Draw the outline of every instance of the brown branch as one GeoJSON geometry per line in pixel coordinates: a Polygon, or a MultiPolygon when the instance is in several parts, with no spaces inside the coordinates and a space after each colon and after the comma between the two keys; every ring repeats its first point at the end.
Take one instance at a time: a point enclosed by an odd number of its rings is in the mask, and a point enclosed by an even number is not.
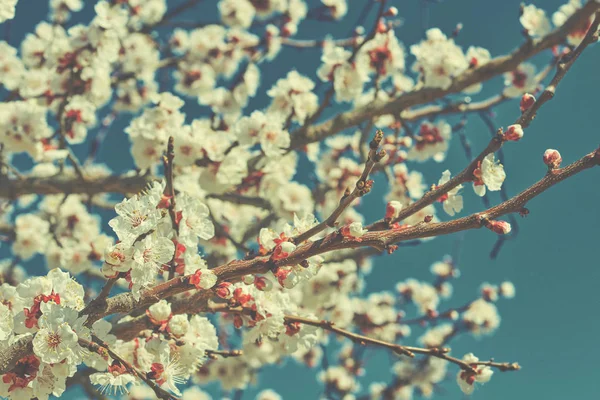
{"type": "MultiPolygon", "coordinates": [[[[282,45],[301,49],[312,48],[318,48],[322,47],[329,41],[325,39],[307,40],[294,39],[290,38],[284,37],[281,40],[282,45]]],[[[342,39],[329,40],[336,46],[343,47],[354,46],[358,41],[362,39],[360,35],[342,39]]]]}
{"type": "Polygon", "coordinates": [[[242,350],[206,350],[206,354],[209,358],[216,359],[220,357],[225,358],[234,357],[238,357],[244,354],[242,350]]]}
{"type": "MultiPolygon", "coordinates": [[[[392,223],[400,221],[414,214],[438,200],[441,196],[460,185],[473,180],[473,173],[480,163],[486,156],[499,150],[505,142],[505,139],[501,129],[497,134],[493,136],[488,145],[470,164],[453,178],[444,184],[433,189],[426,193],[422,198],[402,209],[394,220],[389,221],[381,220],[367,227],[370,230],[376,230],[388,227],[392,223]]],[[[565,60],[559,61],[557,65],[557,71],[550,83],[538,100],[516,120],[515,124],[519,124],[524,128],[530,125],[540,107],[553,97],[558,84],[564,77],[572,65],[578,58],[588,45],[596,41],[598,36],[597,31],[600,20],[598,12],[584,39],[573,52],[568,54],[565,60]]]]}
{"type": "MultiPolygon", "coordinates": [[[[600,164],[600,148],[564,168],[551,170],[539,181],[527,189],[503,203],[482,212],[447,222],[437,223],[423,223],[403,229],[390,229],[383,231],[367,232],[360,241],[346,239],[335,233],[313,242],[305,242],[287,257],[276,261],[271,261],[269,257],[257,257],[253,259],[233,261],[211,270],[218,276],[218,282],[238,282],[244,275],[264,273],[275,267],[298,265],[303,261],[313,256],[337,250],[369,247],[384,250],[395,243],[416,239],[449,234],[470,229],[482,228],[484,221],[494,220],[504,215],[521,211],[529,201],[560,182],[580,172],[600,164]]],[[[142,292],[139,300],[134,300],[132,293],[123,293],[107,299],[105,307],[91,307],[87,323],[92,323],[101,318],[116,313],[130,313],[134,310],[147,307],[161,300],[196,288],[189,281],[189,276],[180,276],[142,292]]],[[[0,354],[0,374],[4,373],[12,368],[19,359],[32,352],[31,337],[22,339],[0,354]]],[[[194,301],[181,303],[191,308],[197,308],[199,304],[194,304],[198,299],[195,294],[194,301]]],[[[200,298],[213,295],[210,290],[202,290],[197,293],[200,298]]]]}
{"type": "MultiPolygon", "coordinates": [[[[314,122],[318,119],[329,105],[335,94],[335,87],[333,81],[325,94],[324,98],[318,109],[307,119],[301,128],[292,133],[292,144],[296,137],[303,136],[314,122]]],[[[362,47],[376,36],[379,23],[385,11],[385,7],[387,0],[380,0],[380,3],[375,21],[368,36],[354,48],[347,62],[352,64],[362,47]]]]}
{"type": "MultiPolygon", "coordinates": [[[[80,313],[80,315],[85,315],[89,314],[90,310],[95,309],[102,308],[100,307],[106,306],[106,300],[110,294],[110,292],[115,283],[118,281],[119,277],[118,276],[113,278],[108,279],[105,283],[97,297],[90,302],[80,313]]],[[[91,322],[87,321],[88,326],[91,326],[95,321],[91,322]]]]}
{"type": "Polygon", "coordinates": [[[401,119],[405,121],[413,121],[441,115],[460,113],[472,113],[487,110],[505,101],[511,99],[500,94],[481,101],[471,103],[461,102],[457,102],[446,105],[432,105],[426,106],[416,109],[404,110],[400,115],[401,119]]]}
{"type": "Polygon", "coordinates": [[[385,156],[385,150],[379,150],[379,146],[382,140],[384,135],[382,131],[378,130],[374,138],[369,145],[370,150],[362,173],[357,181],[354,189],[350,194],[348,190],[342,198],[339,204],[329,217],[320,223],[293,238],[292,241],[297,244],[301,243],[309,239],[315,235],[330,227],[334,227],[338,218],[356,199],[365,195],[371,190],[372,183],[367,180],[376,163],[382,160],[385,156]]]}
{"type": "MultiPolygon", "coordinates": [[[[517,123],[522,125],[523,128],[527,127],[532,122],[541,106],[553,98],[558,85],[587,46],[598,41],[598,29],[600,22],[600,11],[596,11],[594,20],[581,43],[571,52],[563,56],[557,65],[557,71],[550,83],[545,89],[542,94],[532,106],[522,114],[517,123]]],[[[587,5],[594,3],[593,1],[587,5]]]]}
{"type": "MultiPolygon", "coordinates": [[[[446,105],[431,105],[425,106],[415,109],[404,110],[400,114],[401,119],[405,121],[412,121],[444,115],[458,113],[462,114],[471,113],[476,113],[489,110],[498,105],[512,99],[501,94],[479,101],[470,103],[464,101],[451,103],[446,105]]],[[[558,61],[558,57],[553,57],[550,63],[541,71],[536,75],[536,80],[539,84],[546,78],[558,61]]]]}
{"type": "Polygon", "coordinates": [[[536,40],[529,40],[512,53],[508,55],[496,57],[489,62],[477,68],[470,69],[455,78],[451,86],[447,89],[435,88],[425,88],[409,92],[389,101],[377,100],[363,107],[340,114],[331,119],[305,130],[301,129],[292,133],[291,149],[298,149],[310,143],[320,141],[326,138],[371,118],[388,114],[396,114],[401,111],[417,105],[429,103],[453,93],[459,93],[471,85],[483,82],[501,74],[514,70],[520,64],[526,60],[543,51],[564,42],[566,36],[584,21],[594,14],[600,7],[599,3],[590,1],[577,11],[562,25],[544,37],[536,40]]]}
{"type": "MultiPolygon", "coordinates": [[[[174,186],[174,137],[170,136],[168,140],[166,155],[163,155],[163,161],[165,181],[165,187],[163,193],[164,197],[168,198],[168,211],[172,226],[177,235],[179,235],[179,226],[177,222],[176,211],[175,213],[176,202],[174,186]]],[[[174,278],[176,268],[174,259],[175,255],[173,255],[173,259],[169,263],[169,268],[168,279],[170,280],[174,278]]]]}
{"type": "MultiPolygon", "coordinates": [[[[441,223],[424,223],[401,230],[392,229],[384,231],[368,232],[358,241],[346,240],[334,233],[314,242],[308,242],[298,247],[289,257],[275,262],[275,266],[293,266],[313,256],[338,250],[363,247],[369,247],[382,250],[395,243],[406,242],[415,239],[443,235],[471,229],[482,228],[484,219],[493,220],[507,214],[521,211],[527,202],[556,184],[580,172],[600,164],[600,149],[589,154],[565,168],[549,171],[546,176],[526,190],[506,201],[485,211],[455,220],[441,223]]],[[[235,261],[218,267],[212,270],[218,276],[220,282],[225,281],[235,282],[240,280],[243,275],[250,274],[264,273],[272,267],[267,257],[258,257],[251,260],[235,261]]],[[[173,307],[173,313],[207,312],[206,301],[211,291],[200,291],[190,300],[185,300],[173,307]]],[[[140,330],[151,327],[145,316],[129,325],[117,326],[114,333],[118,336],[125,335],[129,338],[140,330]]],[[[154,290],[154,302],[163,297],[157,286],[154,290]]],[[[152,295],[147,291],[142,296],[145,304],[152,300],[152,295]]],[[[105,314],[127,311],[117,311],[113,308],[105,314]]],[[[170,291],[177,290],[180,294],[184,289],[176,289],[176,285],[170,291]]],[[[116,296],[115,300],[120,296],[131,296],[128,294],[116,296]]]]}
{"type": "MultiPolygon", "coordinates": [[[[514,197],[488,210],[448,222],[438,223],[423,223],[400,230],[389,229],[382,231],[366,233],[359,241],[346,239],[334,233],[314,242],[309,242],[299,246],[289,257],[274,262],[276,267],[296,265],[313,256],[336,250],[363,247],[371,247],[382,250],[395,243],[415,239],[442,235],[481,227],[485,221],[493,220],[504,215],[522,210],[527,202],[556,184],[584,170],[600,164],[600,148],[565,168],[551,170],[538,182],[514,197]]],[[[140,299],[136,301],[130,293],[121,294],[108,299],[105,306],[94,306],[89,309],[88,323],[92,323],[101,318],[114,313],[128,313],[139,308],[146,307],[160,300],[195,288],[186,276],[172,279],[142,292],[140,299]]],[[[274,267],[267,257],[258,257],[251,260],[234,261],[213,269],[220,281],[236,281],[246,274],[263,273],[274,267]]],[[[32,351],[31,337],[20,340],[0,354],[0,374],[10,370],[17,361],[32,351]]],[[[559,82],[575,60],[592,39],[593,30],[573,53],[572,57],[563,63],[552,82],[554,87],[559,82]]],[[[482,154],[488,154],[503,143],[496,136],[482,154]]],[[[521,119],[524,124],[530,123],[539,107],[526,113],[521,119]]],[[[452,180],[437,189],[446,192],[459,184],[451,187],[452,180]]],[[[432,191],[425,195],[434,201],[440,196],[432,191]]],[[[596,19],[592,27],[597,27],[600,20],[596,19]]],[[[459,176],[472,168],[468,166],[459,176]]],[[[211,292],[201,290],[202,294],[211,292]]]]}
{"type": "Polygon", "coordinates": [[[119,193],[123,194],[136,193],[144,189],[148,184],[157,178],[149,175],[121,176],[89,177],[82,181],[76,175],[66,173],[60,175],[39,178],[35,177],[26,177],[23,179],[9,179],[0,181],[0,198],[16,198],[23,195],[30,194],[38,194],[42,195],[53,194],[62,194],[67,193],[72,194],[83,193],[91,195],[102,193],[119,193]]]}
{"type": "MultiPolygon", "coordinates": [[[[284,319],[285,323],[299,323],[318,327],[349,339],[358,344],[363,345],[370,344],[388,349],[399,355],[405,355],[413,358],[417,354],[443,359],[459,366],[461,369],[475,373],[473,365],[456,358],[449,355],[450,348],[423,348],[401,345],[394,343],[387,342],[351,332],[337,327],[333,322],[322,320],[321,321],[297,316],[288,316],[286,315],[284,319]]],[[[475,363],[478,365],[485,365],[500,368],[505,371],[512,370],[519,370],[520,366],[516,363],[501,363],[487,362],[485,363],[475,363]]]]}
{"type": "MultiPolygon", "coordinates": [[[[315,126],[308,127],[305,133],[297,131],[292,134],[292,149],[300,148],[306,144],[318,141],[377,116],[388,114],[396,115],[403,110],[408,119],[422,117],[436,110],[429,108],[407,111],[410,107],[431,102],[453,93],[457,93],[474,84],[480,83],[500,74],[513,70],[522,62],[543,51],[563,42],[565,37],[600,8],[600,4],[593,2],[587,3],[573,14],[564,24],[543,38],[527,42],[509,55],[497,57],[480,67],[466,71],[455,79],[452,85],[447,90],[427,88],[407,93],[388,102],[375,101],[365,107],[340,114],[333,118],[315,126]],[[411,117],[411,112],[417,113],[411,117]]],[[[81,182],[78,176],[71,174],[46,178],[25,177],[21,180],[13,179],[2,180],[0,187],[0,198],[15,198],[25,194],[87,193],[91,195],[101,193],[137,193],[155,178],[148,176],[114,176],[98,178],[87,177],[85,182],[81,182]]],[[[545,97],[550,96],[550,92],[545,97]]]]}
{"type": "Polygon", "coordinates": [[[67,148],[68,153],[67,154],[67,158],[71,163],[80,181],[81,182],[85,182],[86,179],[84,174],[83,171],[82,167],[70,147],[67,148]]]}

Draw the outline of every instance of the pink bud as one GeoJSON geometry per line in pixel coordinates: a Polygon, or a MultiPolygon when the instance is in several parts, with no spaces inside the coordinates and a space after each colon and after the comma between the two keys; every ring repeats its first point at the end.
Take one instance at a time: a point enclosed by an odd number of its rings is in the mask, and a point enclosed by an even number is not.
{"type": "Polygon", "coordinates": [[[386,25],[384,20],[382,19],[380,19],[377,24],[377,33],[385,33],[388,31],[388,27],[386,25]]]}
{"type": "Polygon", "coordinates": [[[523,137],[524,133],[521,125],[519,124],[514,124],[516,125],[511,125],[509,126],[504,134],[504,139],[508,141],[518,141],[523,137]]]}
{"type": "Polygon", "coordinates": [[[508,222],[504,221],[490,220],[486,222],[485,226],[492,231],[498,234],[508,234],[511,230],[511,226],[508,222]]]}
{"type": "Polygon", "coordinates": [[[398,201],[390,201],[389,203],[388,201],[386,208],[385,219],[389,219],[390,220],[396,218],[402,208],[402,204],[398,201]]]}
{"type": "Polygon", "coordinates": [[[392,6],[384,13],[384,16],[389,17],[394,17],[398,15],[398,10],[396,7],[392,6]]]}
{"type": "Polygon", "coordinates": [[[255,287],[259,290],[262,291],[270,291],[272,287],[272,282],[268,279],[264,277],[262,277],[256,276],[254,282],[255,287]]]}
{"type": "Polygon", "coordinates": [[[529,93],[525,93],[522,97],[520,103],[520,109],[522,113],[529,109],[536,101],[535,97],[529,93]]]}
{"type": "Polygon", "coordinates": [[[230,298],[232,295],[230,288],[231,284],[230,282],[223,282],[218,285],[216,290],[215,291],[216,295],[221,298],[226,299],[230,298]]]}
{"type": "Polygon", "coordinates": [[[543,160],[545,164],[550,168],[548,169],[555,169],[559,167],[562,161],[562,159],[560,154],[557,150],[553,149],[547,149],[544,154],[543,156],[543,160]]]}

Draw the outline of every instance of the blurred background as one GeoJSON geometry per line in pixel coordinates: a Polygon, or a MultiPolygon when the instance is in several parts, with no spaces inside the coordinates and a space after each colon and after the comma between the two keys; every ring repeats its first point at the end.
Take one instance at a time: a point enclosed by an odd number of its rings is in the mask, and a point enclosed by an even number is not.
{"type": "MultiPolygon", "coordinates": [[[[517,361],[524,367],[518,372],[506,373],[496,372],[492,380],[474,393],[473,397],[488,399],[600,399],[600,349],[597,345],[600,328],[599,307],[600,263],[598,253],[600,242],[600,167],[569,179],[528,203],[530,213],[525,219],[518,216],[519,232],[517,238],[506,242],[495,259],[489,257],[497,236],[485,229],[441,237],[415,247],[401,247],[394,255],[377,258],[372,272],[366,279],[366,292],[393,290],[396,283],[409,277],[431,281],[429,266],[447,254],[454,257],[462,276],[454,282],[454,296],[441,309],[458,306],[474,298],[482,282],[499,283],[507,279],[515,284],[518,293],[513,300],[501,300],[498,305],[503,320],[496,335],[478,340],[466,335],[452,341],[453,354],[457,357],[471,351],[483,360],[493,356],[498,361],[517,361]]],[[[560,85],[554,100],[544,106],[522,141],[504,146],[504,165],[507,173],[506,190],[511,197],[541,178],[546,170],[541,154],[548,148],[558,148],[566,165],[595,149],[600,143],[598,100],[600,91],[600,48],[597,44],[587,50],[560,85]]],[[[464,26],[455,41],[465,49],[472,45],[486,47],[494,57],[509,52],[524,42],[519,21],[519,0],[488,1],[468,0],[389,0],[388,5],[397,7],[403,24],[396,29],[397,35],[407,48],[420,40],[428,27],[438,27],[449,36],[460,22],[464,26]]],[[[260,389],[272,388],[286,399],[314,399],[322,393],[321,383],[315,381],[315,373],[292,361],[282,365],[265,368],[257,385],[245,391],[241,398],[251,400],[260,389]]],[[[317,48],[303,50],[285,48],[274,62],[263,64],[261,89],[247,109],[247,113],[268,106],[267,88],[293,68],[315,80],[321,54],[317,48]]],[[[0,32],[11,45],[17,47],[27,33],[48,15],[48,1],[19,0],[16,19],[0,26],[0,32]]],[[[331,34],[335,38],[348,37],[368,0],[349,0],[349,14],[339,23],[305,21],[300,24],[296,39],[319,39],[331,34]]],[[[124,130],[131,118],[126,115],[118,118],[101,148],[98,159],[120,173],[133,167],[124,130]]],[[[436,183],[445,168],[457,173],[468,163],[459,138],[454,136],[446,162],[440,164],[432,162],[412,166],[424,174],[426,184],[436,183]]],[[[372,381],[390,381],[390,357],[384,350],[366,349],[366,374],[361,380],[364,391],[372,381]]],[[[375,176],[375,188],[360,207],[368,222],[380,218],[384,211],[385,179],[375,176]]],[[[463,131],[476,155],[489,141],[490,131],[479,116],[471,115],[463,131]]],[[[490,117],[495,128],[512,124],[519,115],[518,100],[501,104],[490,117]]],[[[216,1],[206,0],[185,14],[181,19],[208,22],[218,21],[216,1]]],[[[464,189],[465,207],[462,215],[484,209],[481,199],[473,195],[470,185],[464,189]]],[[[484,99],[499,92],[504,80],[499,77],[484,85],[481,93],[473,96],[473,100],[484,99]]],[[[442,385],[441,396],[447,399],[464,398],[451,375],[447,384],[442,385]]],[[[185,109],[189,120],[208,114],[194,99],[188,99],[185,109]]],[[[86,1],[85,9],[74,16],[69,25],[90,20],[95,1],[86,1]]],[[[565,0],[539,0],[536,5],[545,9],[549,17],[565,0]]],[[[551,60],[551,52],[546,52],[533,59],[540,69],[551,60]]],[[[39,270],[41,257],[24,265],[31,271],[39,270]]],[[[216,399],[223,395],[214,384],[206,388],[216,399]]],[[[87,143],[74,147],[79,156],[87,155],[87,143]]],[[[308,182],[312,174],[300,171],[297,180],[308,182]]],[[[373,25],[375,10],[365,20],[365,28],[373,25]]],[[[492,204],[502,201],[496,191],[489,197],[492,204]]],[[[69,391],[64,398],[80,398],[80,392],[69,391]]],[[[335,105],[326,112],[330,116],[343,110],[335,105]]],[[[413,345],[419,334],[416,330],[407,342],[413,345]]],[[[448,218],[439,207],[438,216],[443,220],[448,218]]],[[[453,117],[448,120],[454,125],[461,117],[453,117]]],[[[2,258],[8,254],[6,247],[0,251],[2,258]]],[[[166,35],[170,29],[162,28],[158,32],[166,35]]],[[[169,1],[170,8],[182,1],[169,1]]],[[[308,0],[309,8],[319,2],[308,0]]],[[[406,66],[413,65],[409,55],[406,66]]]]}

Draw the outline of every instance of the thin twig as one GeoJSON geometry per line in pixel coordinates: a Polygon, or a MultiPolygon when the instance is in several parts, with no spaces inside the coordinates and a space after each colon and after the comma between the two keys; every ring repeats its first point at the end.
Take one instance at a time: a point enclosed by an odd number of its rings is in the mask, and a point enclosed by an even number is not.
{"type": "Polygon", "coordinates": [[[348,207],[358,198],[363,196],[369,192],[372,184],[367,180],[374,166],[385,156],[385,150],[378,150],[384,135],[383,132],[378,130],[370,144],[370,150],[363,171],[356,184],[352,192],[347,191],[336,208],[327,219],[293,238],[292,241],[297,244],[301,243],[309,239],[315,235],[330,227],[334,227],[338,218],[344,211],[348,207]]]}
{"type": "Polygon", "coordinates": [[[339,328],[331,321],[320,320],[315,320],[303,317],[286,315],[284,319],[286,323],[299,323],[318,327],[349,339],[358,344],[363,345],[369,344],[389,349],[397,354],[413,357],[417,354],[443,359],[457,365],[464,370],[475,373],[474,365],[488,365],[486,366],[501,368],[506,371],[520,370],[520,366],[516,363],[495,363],[491,362],[470,364],[449,355],[450,348],[422,348],[410,346],[406,346],[388,342],[358,334],[339,328]]]}
{"type": "MultiPolygon", "coordinates": [[[[381,220],[367,227],[368,230],[375,230],[385,228],[396,222],[401,221],[414,214],[436,201],[443,195],[460,185],[473,180],[473,173],[483,159],[489,154],[496,152],[501,148],[505,141],[504,137],[500,129],[497,134],[493,136],[487,146],[470,164],[454,177],[444,184],[436,187],[425,194],[422,198],[402,209],[397,217],[390,221],[381,220]]],[[[556,73],[550,84],[544,91],[538,100],[516,120],[515,124],[520,124],[523,128],[527,127],[531,123],[540,107],[552,98],[558,84],[564,77],[570,68],[587,46],[594,41],[594,37],[598,37],[596,31],[600,22],[600,18],[596,17],[586,36],[573,52],[571,56],[565,61],[559,61],[556,73]]]]}

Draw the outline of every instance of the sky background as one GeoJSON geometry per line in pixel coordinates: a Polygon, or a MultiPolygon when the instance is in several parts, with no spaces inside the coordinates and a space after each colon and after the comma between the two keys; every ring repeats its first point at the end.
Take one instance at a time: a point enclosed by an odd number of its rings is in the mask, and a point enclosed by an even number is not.
{"type": "MultiPolygon", "coordinates": [[[[517,298],[498,302],[503,322],[495,335],[478,340],[466,335],[451,342],[454,356],[472,352],[483,359],[495,357],[497,361],[517,361],[524,367],[520,372],[496,373],[492,380],[476,391],[472,398],[493,399],[594,399],[600,394],[600,348],[596,345],[600,331],[598,287],[600,276],[598,255],[600,212],[599,167],[569,179],[528,203],[529,216],[519,220],[520,232],[517,239],[507,242],[495,261],[488,256],[497,236],[484,229],[442,237],[416,247],[402,248],[393,255],[377,259],[372,273],[367,279],[367,292],[393,290],[396,282],[411,277],[430,280],[429,266],[447,254],[459,255],[458,266],[462,274],[454,283],[455,295],[443,308],[461,305],[475,297],[480,283],[487,281],[494,283],[511,280],[517,288],[517,298]]],[[[564,165],[595,149],[600,144],[598,107],[600,47],[592,46],[584,53],[558,88],[556,97],[541,110],[522,141],[505,146],[506,189],[511,197],[544,176],[546,168],[540,157],[548,147],[561,151],[564,165]]],[[[391,0],[387,4],[396,6],[405,23],[395,31],[407,48],[422,37],[424,23],[450,34],[458,22],[465,25],[456,42],[465,49],[472,45],[485,47],[495,56],[507,53],[523,42],[518,16],[520,0],[487,1],[469,0],[447,0],[431,5],[426,20],[419,0],[391,0]]],[[[247,390],[242,399],[252,399],[258,388],[272,387],[287,399],[313,399],[321,392],[313,373],[291,361],[284,365],[265,368],[259,387],[247,390]]],[[[269,103],[265,93],[274,81],[293,69],[314,78],[319,64],[320,51],[285,49],[275,62],[264,64],[262,88],[247,110],[260,109],[269,103]]],[[[47,16],[47,1],[20,0],[16,19],[0,27],[0,34],[10,33],[9,42],[15,47],[35,24],[47,16]]],[[[123,129],[130,117],[118,118],[98,156],[118,172],[128,170],[132,165],[123,129]]],[[[305,22],[300,25],[298,39],[322,38],[329,33],[337,38],[348,36],[366,0],[350,0],[349,13],[341,24],[305,22]]],[[[468,163],[458,137],[454,137],[446,162],[439,164],[433,162],[415,166],[425,174],[427,184],[435,182],[446,168],[456,173],[468,163]]],[[[368,349],[366,387],[370,381],[390,381],[386,351],[368,349]]],[[[368,222],[381,217],[385,182],[380,175],[362,209],[368,222]]],[[[490,132],[477,116],[472,115],[464,132],[477,154],[489,141],[490,132]]],[[[508,102],[496,108],[495,123],[497,127],[510,125],[519,115],[518,102],[508,102]]],[[[214,5],[209,13],[204,6],[189,11],[183,18],[188,21],[214,21],[217,17],[214,5]]],[[[481,201],[466,187],[464,214],[483,210],[481,201]]],[[[455,368],[451,367],[451,380],[444,385],[446,399],[463,399],[454,381],[455,368]]],[[[503,79],[495,78],[473,100],[483,99],[498,92],[503,79]]],[[[207,112],[190,99],[185,109],[189,119],[201,117],[207,112]]],[[[564,1],[545,0],[536,3],[551,15],[564,1]]],[[[550,53],[545,53],[534,59],[539,67],[550,61],[550,53]]],[[[89,4],[75,21],[88,19],[93,4],[89,4]]],[[[75,147],[77,155],[87,154],[86,144],[75,147]]],[[[501,200],[495,193],[490,199],[495,204],[501,200]]],[[[335,107],[328,111],[330,115],[343,109],[335,107]]],[[[448,219],[439,208],[440,219],[448,219]]],[[[77,392],[66,398],[79,398],[77,392]]],[[[406,343],[413,344],[418,334],[406,343]]],[[[298,179],[311,178],[301,174],[298,179]]]]}

